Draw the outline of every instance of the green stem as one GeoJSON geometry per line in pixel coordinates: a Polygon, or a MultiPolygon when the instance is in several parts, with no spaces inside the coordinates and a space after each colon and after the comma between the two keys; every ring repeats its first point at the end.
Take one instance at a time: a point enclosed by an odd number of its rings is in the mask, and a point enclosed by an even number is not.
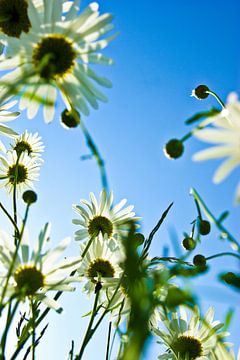
{"type": "MultiPolygon", "coordinates": [[[[21,155],[18,155],[16,163],[16,165],[14,177],[13,194],[13,205],[14,221],[17,226],[17,210],[16,193],[17,189],[18,171],[18,167],[20,156],[21,155]]],[[[17,233],[15,229],[15,245],[17,245],[17,233]]]]}
{"type": "Polygon", "coordinates": [[[202,216],[201,212],[200,207],[197,200],[195,199],[194,199],[196,206],[199,218],[201,219],[199,220],[202,220],[202,216]]]}
{"type": "MultiPolygon", "coordinates": [[[[119,281],[117,286],[113,294],[113,295],[110,300],[109,300],[107,305],[104,311],[94,327],[91,330],[88,337],[87,342],[84,347],[86,347],[87,344],[90,340],[101,323],[105,316],[110,310],[109,311],[112,302],[118,291],[122,281],[124,274],[123,274],[119,281]]],[[[80,357],[76,357],[75,360],[79,360],[81,359],[80,357]]]]}
{"type": "Polygon", "coordinates": [[[96,292],[93,308],[92,312],[87,329],[81,346],[79,353],[76,357],[75,360],[80,360],[82,357],[85,349],[91,337],[92,327],[93,322],[97,313],[97,307],[99,298],[100,290],[101,289],[97,289],[96,292]]]}
{"type": "Polygon", "coordinates": [[[109,353],[110,347],[111,333],[112,323],[110,320],[108,330],[107,347],[106,354],[106,360],[109,360],[109,353]]]}
{"type": "Polygon", "coordinates": [[[92,154],[94,156],[100,171],[101,182],[102,184],[102,188],[106,190],[107,194],[109,192],[109,188],[108,184],[107,175],[105,167],[105,163],[99,151],[90,134],[85,126],[81,119],[80,124],[80,126],[85,137],[88,147],[89,147],[92,154]]]}
{"type": "Polygon", "coordinates": [[[8,310],[6,325],[2,336],[1,343],[1,347],[2,351],[1,358],[3,360],[5,359],[5,350],[7,338],[8,332],[13,319],[19,304],[19,302],[17,299],[16,302],[13,308],[13,310],[11,310],[11,302],[9,303],[8,310]]]}
{"type": "MultiPolygon", "coordinates": [[[[12,260],[11,265],[8,272],[6,282],[4,286],[3,291],[1,296],[0,309],[0,315],[3,307],[3,303],[10,277],[11,277],[13,269],[14,269],[15,263],[17,256],[18,251],[20,246],[24,230],[28,215],[29,209],[29,205],[27,205],[23,221],[22,226],[21,232],[19,232],[19,230],[15,222],[10,215],[8,216],[13,224],[15,224],[15,236],[17,235],[14,240],[18,239],[18,241],[16,241],[16,245],[15,252],[14,252],[12,260]]],[[[5,208],[0,204],[1,207],[4,211],[5,209],[5,208]]]]}
{"type": "Polygon", "coordinates": [[[200,196],[196,190],[192,188],[190,192],[194,197],[200,204],[209,218],[213,221],[219,230],[224,233],[226,237],[230,242],[230,243],[234,244],[235,247],[237,247],[237,251],[240,252],[240,246],[238,242],[228,231],[216,218],[209,209],[200,196]]]}
{"type": "Polygon", "coordinates": [[[31,306],[32,318],[32,360],[35,360],[35,339],[36,335],[35,331],[36,327],[35,320],[35,312],[34,305],[32,297],[31,296],[30,302],[31,306]]]}
{"type": "Polygon", "coordinates": [[[214,92],[210,90],[205,92],[213,96],[218,102],[222,107],[224,109],[226,108],[224,103],[218,95],[214,92]]]}
{"type": "Polygon", "coordinates": [[[235,257],[240,260],[240,255],[239,255],[235,253],[227,252],[224,252],[220,253],[207,257],[206,258],[207,261],[212,259],[224,256],[231,256],[235,257]]]}
{"type": "Polygon", "coordinates": [[[2,204],[3,203],[0,203],[0,207],[6,215],[14,227],[14,228],[18,235],[18,239],[20,237],[19,230],[17,226],[17,225],[12,217],[5,208],[2,204]]]}

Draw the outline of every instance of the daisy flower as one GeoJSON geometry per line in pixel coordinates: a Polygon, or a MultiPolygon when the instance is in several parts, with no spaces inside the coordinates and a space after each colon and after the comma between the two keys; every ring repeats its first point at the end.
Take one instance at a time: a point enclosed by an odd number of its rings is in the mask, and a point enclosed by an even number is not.
{"type": "MultiPolygon", "coordinates": [[[[184,307],[180,307],[179,314],[176,312],[172,312],[171,318],[162,316],[162,321],[168,332],[154,328],[154,334],[161,338],[160,343],[166,345],[168,352],[158,357],[158,359],[192,360],[212,360],[217,358],[213,356],[213,351],[217,345],[218,341],[227,335],[227,334],[223,332],[219,333],[219,329],[224,325],[217,321],[213,321],[214,313],[214,309],[210,307],[203,319],[201,319],[197,307],[188,321],[186,310],[184,307]]],[[[218,358],[218,360],[225,360],[222,358],[218,358]]]]}
{"type": "MultiPolygon", "coordinates": [[[[45,249],[47,243],[49,243],[50,229],[49,224],[46,224],[42,231],[40,232],[39,237],[32,252],[28,243],[28,237],[26,236],[22,239],[7,287],[7,296],[15,296],[23,299],[31,297],[42,302],[48,307],[52,308],[61,313],[62,308],[55,300],[48,298],[47,293],[50,291],[73,291],[74,289],[70,284],[78,279],[69,274],[79,266],[80,257],[65,258],[57,263],[57,261],[68,246],[70,242],[70,238],[66,238],[59,243],[54,249],[45,249]]],[[[0,273],[1,278],[6,280],[8,272],[12,264],[16,248],[14,244],[14,240],[6,233],[0,230],[0,253],[1,269],[0,273]]]]}
{"type": "MultiPolygon", "coordinates": [[[[115,247],[114,251],[109,247],[108,242],[103,239],[102,235],[99,235],[95,242],[91,246],[82,260],[78,272],[81,279],[87,281],[84,287],[84,291],[89,295],[94,292],[96,284],[100,282],[103,290],[111,286],[113,286],[117,284],[122,274],[122,270],[119,265],[123,260],[123,254],[121,253],[119,248],[115,247]]],[[[81,253],[83,252],[86,246],[86,243],[81,243],[81,253]]]]}
{"type": "Polygon", "coordinates": [[[12,150],[16,151],[17,155],[21,155],[21,153],[25,152],[31,157],[36,159],[40,159],[41,155],[41,154],[44,150],[44,147],[40,136],[38,136],[38,133],[30,134],[26,129],[22,134],[15,138],[14,144],[11,144],[12,150]]]}
{"type": "MultiPolygon", "coordinates": [[[[12,112],[8,110],[12,108],[12,107],[16,105],[17,101],[10,101],[12,102],[7,102],[3,103],[0,107],[0,134],[5,136],[12,137],[16,136],[17,134],[16,132],[5,125],[5,123],[13,120],[19,116],[21,114],[17,111],[18,112],[12,112]]],[[[0,92],[0,96],[1,98],[1,94],[0,92]]]]}
{"type": "Polygon", "coordinates": [[[213,179],[214,183],[219,183],[227,177],[240,163],[240,150],[239,146],[240,138],[240,103],[235,93],[231,93],[228,97],[226,107],[222,112],[215,116],[211,117],[212,126],[202,130],[194,132],[194,135],[199,139],[205,142],[216,144],[193,155],[193,160],[199,161],[224,158],[226,159],[219,167],[215,173],[213,179]]]}
{"type": "Polygon", "coordinates": [[[82,228],[75,232],[75,240],[82,240],[89,239],[100,234],[105,235],[109,240],[114,239],[118,240],[120,236],[125,234],[129,231],[128,221],[136,221],[140,218],[135,217],[135,213],[131,210],[135,207],[131,205],[123,208],[126,203],[126,199],[121,200],[117,205],[113,206],[113,195],[112,191],[109,196],[104,189],[100,194],[99,203],[94,194],[90,192],[90,202],[86,200],[81,200],[81,205],[73,205],[73,208],[80,217],[80,219],[73,219],[73,223],[80,226],[82,228]]]}
{"type": "Polygon", "coordinates": [[[44,1],[43,16],[39,14],[33,3],[29,0],[29,14],[32,26],[28,33],[22,33],[19,39],[8,38],[7,43],[12,52],[11,58],[5,55],[0,63],[0,70],[8,70],[9,72],[3,76],[0,82],[6,86],[6,93],[20,94],[21,98],[19,104],[21,110],[27,109],[27,116],[33,119],[42,103],[45,121],[49,122],[53,119],[58,88],[69,111],[76,108],[85,115],[89,114],[88,104],[97,109],[99,100],[104,102],[108,100],[95,85],[95,83],[106,87],[111,87],[111,83],[104,77],[99,76],[89,67],[89,63],[106,64],[113,64],[112,59],[106,57],[101,54],[101,50],[106,47],[113,37],[102,37],[112,29],[112,16],[108,14],[99,15],[98,3],[91,3],[79,16],[78,11],[78,0],[71,2],[71,6],[62,19],[63,3],[59,0],[44,1]]]}
{"type": "Polygon", "coordinates": [[[15,150],[7,153],[5,157],[1,156],[0,159],[0,180],[3,180],[0,184],[1,187],[5,186],[10,194],[14,187],[14,184],[16,184],[17,191],[20,193],[26,188],[33,188],[33,182],[38,180],[40,167],[40,163],[36,163],[35,159],[28,156],[26,152],[21,154],[19,158],[15,150]]]}

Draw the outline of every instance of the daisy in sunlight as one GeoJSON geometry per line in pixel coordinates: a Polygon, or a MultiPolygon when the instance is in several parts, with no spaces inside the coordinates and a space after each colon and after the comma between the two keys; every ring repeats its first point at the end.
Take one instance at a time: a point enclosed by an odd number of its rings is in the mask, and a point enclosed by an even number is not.
{"type": "Polygon", "coordinates": [[[107,46],[114,36],[104,37],[113,27],[111,23],[112,18],[110,14],[99,15],[98,3],[92,3],[79,14],[78,1],[71,2],[66,13],[62,1],[44,1],[43,14],[39,13],[34,3],[30,1],[28,14],[32,25],[28,32],[22,32],[19,38],[8,37],[6,54],[1,57],[0,69],[9,71],[1,77],[0,84],[6,88],[4,96],[11,95],[20,95],[19,105],[21,110],[26,109],[28,118],[33,118],[37,114],[39,107],[43,106],[44,121],[49,122],[53,119],[58,91],[59,90],[68,110],[75,109],[86,115],[90,114],[88,104],[97,110],[99,101],[108,101],[95,84],[111,88],[111,83],[104,77],[98,76],[88,64],[112,64],[113,60],[102,55],[101,50],[107,46]]]}

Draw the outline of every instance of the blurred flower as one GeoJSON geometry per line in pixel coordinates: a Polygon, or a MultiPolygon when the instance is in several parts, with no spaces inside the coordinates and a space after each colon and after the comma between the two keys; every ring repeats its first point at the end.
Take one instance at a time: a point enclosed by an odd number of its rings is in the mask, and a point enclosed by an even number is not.
{"type": "MultiPolygon", "coordinates": [[[[13,112],[9,111],[15,104],[16,106],[17,101],[13,101],[9,102],[6,102],[0,106],[0,134],[5,136],[12,137],[16,136],[18,134],[4,124],[3,126],[3,123],[11,121],[18,117],[20,113],[18,112],[13,112]]],[[[0,92],[0,96],[1,98],[1,94],[0,92]]]]}
{"type": "MultiPolygon", "coordinates": [[[[239,145],[240,141],[240,103],[235,93],[232,93],[228,96],[226,108],[219,114],[211,117],[212,127],[193,132],[195,136],[202,141],[212,143],[217,145],[198,152],[193,156],[193,160],[199,161],[212,159],[227,158],[220,166],[215,173],[213,179],[214,183],[220,183],[227,176],[240,164],[240,149],[239,145]]],[[[240,200],[240,189],[238,192],[238,200],[240,200]]]]}
{"type": "MultiPolygon", "coordinates": [[[[51,250],[45,250],[46,243],[49,243],[50,229],[49,224],[46,224],[42,231],[40,232],[38,240],[32,253],[28,243],[28,235],[22,239],[19,250],[14,263],[13,270],[9,279],[7,290],[7,295],[19,297],[21,299],[32,296],[35,300],[43,302],[46,306],[54,309],[60,313],[62,309],[55,300],[48,298],[46,293],[50,291],[72,291],[75,289],[69,285],[77,279],[69,274],[79,266],[80,257],[65,258],[61,262],[55,263],[70,243],[70,239],[66,238],[55,248],[51,250]]],[[[1,270],[1,278],[6,280],[8,272],[12,265],[16,248],[12,238],[6,233],[0,230],[0,260],[2,265],[1,270]]]]}
{"type": "Polygon", "coordinates": [[[100,194],[99,204],[93,193],[90,193],[90,202],[86,200],[81,200],[81,202],[85,207],[81,205],[73,205],[73,209],[80,215],[80,219],[73,219],[73,224],[80,225],[81,229],[75,232],[75,240],[82,240],[89,239],[93,236],[97,236],[101,234],[110,240],[114,238],[117,240],[119,236],[129,230],[128,222],[139,220],[132,211],[134,207],[133,205],[123,208],[126,203],[126,199],[121,200],[117,205],[113,206],[113,195],[112,191],[109,196],[104,189],[100,194]]]}
{"type": "Polygon", "coordinates": [[[171,318],[165,316],[161,312],[161,319],[168,332],[158,329],[154,329],[154,333],[161,339],[160,341],[168,348],[169,352],[159,356],[158,359],[193,360],[224,360],[224,358],[216,358],[214,351],[217,345],[228,333],[218,331],[224,325],[217,321],[213,321],[214,313],[214,309],[210,307],[203,319],[200,318],[199,310],[195,308],[190,319],[188,319],[186,311],[184,307],[180,307],[179,315],[176,311],[171,313],[171,318]]]}
{"type": "Polygon", "coordinates": [[[40,136],[38,136],[38,133],[33,133],[35,134],[29,133],[26,129],[22,134],[15,138],[15,142],[11,146],[13,151],[14,150],[19,155],[21,155],[21,153],[25,152],[31,157],[36,159],[34,160],[39,160],[41,156],[41,154],[44,150],[44,147],[40,136]]]}
{"type": "Polygon", "coordinates": [[[21,154],[18,158],[16,151],[11,151],[6,154],[6,156],[0,156],[0,180],[2,180],[0,187],[5,186],[10,194],[13,189],[16,183],[16,188],[18,193],[22,193],[25,188],[33,188],[33,182],[38,180],[40,167],[40,162],[36,163],[35,159],[28,156],[26,152],[21,154]]]}
{"type": "MultiPolygon", "coordinates": [[[[124,276],[118,291],[115,295],[111,304],[111,320],[116,327],[130,314],[131,308],[131,302],[129,298],[129,287],[128,282],[124,276]]],[[[156,304],[164,301],[166,297],[168,285],[167,281],[168,277],[168,270],[164,265],[160,264],[154,269],[150,269],[146,272],[146,276],[152,283],[156,283],[156,277],[162,278],[166,278],[166,283],[162,284],[163,285],[158,284],[155,289],[153,294],[155,299],[156,304]]],[[[159,311],[160,311],[157,305],[150,317],[149,322],[149,328],[151,329],[157,326],[157,322],[160,320],[159,311]]],[[[107,290],[108,298],[112,298],[115,288],[111,287],[107,290]]]]}
{"type": "MultiPolygon", "coordinates": [[[[87,294],[91,294],[95,289],[96,283],[101,283],[103,290],[107,288],[112,285],[113,286],[117,284],[121,276],[122,270],[119,265],[123,259],[123,254],[121,254],[120,249],[116,247],[114,250],[110,249],[107,240],[106,242],[100,234],[99,236],[90,247],[86,254],[82,260],[80,266],[78,270],[80,277],[83,281],[87,281],[84,286],[84,290],[87,294]]],[[[81,243],[81,253],[83,252],[86,246],[86,243],[81,243]]]]}
{"type": "Polygon", "coordinates": [[[79,16],[78,11],[78,1],[71,2],[63,19],[62,15],[64,10],[62,1],[44,1],[43,14],[39,14],[33,3],[29,2],[29,15],[32,26],[28,33],[22,33],[19,39],[8,38],[7,43],[11,57],[3,56],[0,65],[0,70],[11,70],[7,74],[3,75],[0,82],[6,87],[5,94],[20,94],[21,98],[19,105],[21,110],[27,109],[27,116],[33,119],[42,103],[45,121],[49,122],[53,119],[58,88],[69,111],[74,108],[87,115],[89,114],[88,103],[94,108],[98,109],[98,100],[107,101],[107,99],[94,84],[94,82],[103,86],[111,87],[111,83],[106,78],[99,76],[89,67],[89,63],[112,64],[112,59],[103,56],[100,51],[107,46],[114,36],[101,38],[114,27],[111,23],[112,18],[110,14],[99,15],[97,3],[91,3],[79,16]]]}

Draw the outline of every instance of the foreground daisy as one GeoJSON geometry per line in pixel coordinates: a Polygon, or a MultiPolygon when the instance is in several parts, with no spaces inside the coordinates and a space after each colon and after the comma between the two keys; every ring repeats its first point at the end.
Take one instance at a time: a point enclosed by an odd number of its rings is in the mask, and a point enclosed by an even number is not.
{"type": "Polygon", "coordinates": [[[6,154],[6,156],[0,156],[0,187],[5,186],[8,192],[11,193],[15,185],[18,193],[22,193],[25,188],[33,188],[33,182],[38,180],[39,176],[40,167],[40,163],[35,161],[35,158],[30,158],[26,152],[24,152],[19,157],[16,151],[11,151],[6,154]]]}
{"type": "Polygon", "coordinates": [[[132,211],[134,207],[133,205],[123,208],[127,200],[125,199],[121,200],[117,205],[113,206],[113,195],[112,191],[109,196],[104,189],[100,194],[99,203],[94,194],[90,192],[90,202],[86,200],[81,200],[81,205],[73,205],[73,208],[80,217],[80,219],[73,219],[73,223],[80,226],[82,229],[75,231],[75,240],[83,240],[98,236],[99,234],[106,235],[107,239],[111,240],[113,238],[118,240],[121,235],[126,233],[129,229],[128,222],[138,220],[132,211]]]}
{"type": "Polygon", "coordinates": [[[29,14],[32,27],[27,33],[23,32],[20,39],[8,38],[7,45],[12,51],[12,58],[5,57],[0,63],[0,70],[11,70],[0,81],[12,94],[21,94],[20,109],[27,109],[27,116],[33,119],[42,103],[45,121],[49,123],[53,118],[58,88],[69,111],[74,108],[87,115],[89,114],[88,104],[98,109],[98,100],[107,101],[107,99],[93,83],[108,87],[112,84],[103,77],[99,76],[89,67],[89,63],[111,64],[112,60],[104,56],[99,52],[109,44],[113,37],[103,38],[101,37],[112,29],[111,23],[112,18],[110,14],[99,15],[97,3],[92,3],[78,16],[78,1],[73,1],[63,20],[63,1],[44,1],[43,15],[41,17],[33,4],[30,0],[31,8],[29,14]]]}
{"type": "MultiPolygon", "coordinates": [[[[216,359],[214,352],[219,340],[224,337],[227,333],[219,333],[219,329],[224,325],[217,321],[213,321],[214,313],[213,308],[209,308],[204,318],[201,320],[197,309],[193,312],[191,318],[188,320],[186,311],[184,307],[180,307],[179,314],[172,311],[171,318],[162,316],[162,320],[168,332],[158,329],[154,329],[154,333],[160,338],[160,343],[164,344],[169,352],[159,356],[158,359],[192,360],[211,360],[216,359]]],[[[219,357],[218,360],[224,360],[224,358],[219,357]]]]}
{"type": "Polygon", "coordinates": [[[214,183],[218,183],[225,179],[240,163],[240,149],[239,145],[240,131],[240,103],[235,93],[232,93],[228,96],[226,108],[218,115],[211,117],[212,124],[211,128],[207,128],[200,131],[196,131],[194,134],[197,138],[205,142],[211,143],[216,145],[204,150],[198,152],[193,156],[193,160],[200,161],[212,159],[227,158],[220,166],[215,173],[213,179],[214,183]]]}
{"type": "MultiPolygon", "coordinates": [[[[114,251],[110,248],[107,241],[106,242],[100,234],[99,236],[93,244],[92,244],[84,257],[78,270],[78,272],[82,281],[85,281],[84,290],[88,295],[94,292],[97,283],[101,283],[103,289],[101,293],[110,286],[110,287],[116,285],[120,278],[122,273],[122,269],[120,268],[120,264],[123,260],[123,255],[121,253],[119,248],[115,247],[114,251]]],[[[81,253],[85,250],[86,245],[84,242],[81,246],[81,253]]]]}
{"type": "Polygon", "coordinates": [[[24,300],[26,297],[31,297],[42,302],[47,306],[52,308],[61,313],[62,307],[54,300],[47,297],[47,292],[52,291],[72,291],[75,289],[69,284],[77,280],[69,274],[79,266],[80,257],[66,258],[56,264],[56,262],[70,243],[70,239],[67,238],[60,242],[56,248],[47,250],[45,248],[47,243],[49,243],[50,227],[48,223],[40,233],[38,240],[33,251],[31,252],[27,237],[22,241],[15,261],[14,260],[15,247],[13,239],[6,233],[0,230],[0,244],[1,278],[6,280],[13,261],[13,269],[7,285],[7,296],[14,296],[24,300]]]}

